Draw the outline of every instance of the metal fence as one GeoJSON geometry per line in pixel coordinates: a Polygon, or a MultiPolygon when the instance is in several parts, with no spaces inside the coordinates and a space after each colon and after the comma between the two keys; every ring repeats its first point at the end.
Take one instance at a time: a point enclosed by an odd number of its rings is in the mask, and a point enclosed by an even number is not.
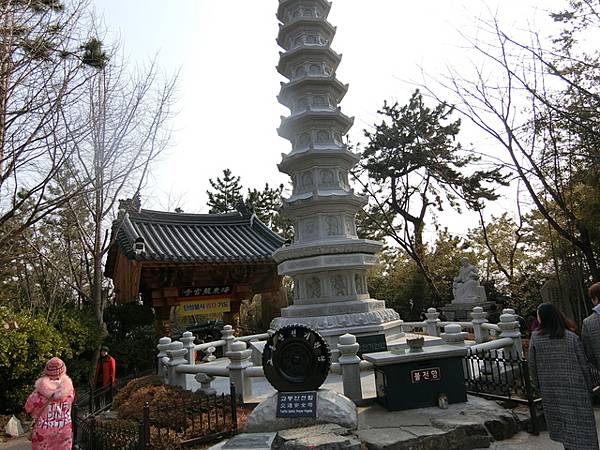
{"type": "MultiPolygon", "coordinates": [[[[185,446],[212,441],[237,434],[237,408],[242,405],[235,391],[235,387],[231,384],[231,394],[197,396],[197,398],[164,408],[158,407],[151,408],[147,402],[143,408],[141,420],[137,422],[104,420],[96,414],[101,408],[95,409],[96,413],[92,414],[88,413],[89,407],[83,409],[77,404],[73,405],[72,414],[74,449],[83,450],[135,450],[150,449],[154,446],[162,448],[170,448],[172,443],[177,446],[185,446]]],[[[94,402],[94,396],[90,396],[90,401],[94,402]]]]}
{"type": "Polygon", "coordinates": [[[224,394],[204,396],[178,403],[172,404],[167,408],[158,406],[148,410],[148,422],[153,431],[152,438],[162,442],[170,442],[177,441],[183,446],[187,446],[215,440],[227,436],[237,434],[237,412],[238,402],[234,387],[232,387],[232,395],[228,396],[224,394]]]}
{"type": "Polygon", "coordinates": [[[86,389],[82,390],[78,389],[76,401],[79,408],[79,412],[80,414],[84,413],[84,409],[90,414],[96,414],[108,410],[112,405],[112,399],[115,394],[131,380],[137,378],[147,376],[157,372],[153,369],[149,369],[141,372],[135,372],[124,377],[118,378],[113,386],[108,386],[101,388],[86,389]]]}
{"type": "Polygon", "coordinates": [[[469,349],[463,363],[466,384],[468,393],[496,400],[508,400],[527,405],[530,413],[529,432],[538,434],[538,409],[541,405],[541,397],[531,382],[529,374],[529,369],[527,360],[499,350],[486,351],[469,349]]]}

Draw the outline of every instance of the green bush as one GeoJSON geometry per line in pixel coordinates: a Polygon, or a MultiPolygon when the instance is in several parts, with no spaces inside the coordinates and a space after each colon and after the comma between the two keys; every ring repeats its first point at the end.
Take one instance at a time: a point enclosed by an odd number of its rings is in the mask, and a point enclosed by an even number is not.
{"type": "Polygon", "coordinates": [[[42,375],[45,364],[52,356],[58,356],[65,361],[70,375],[77,381],[78,376],[89,373],[89,367],[83,367],[76,361],[92,348],[97,339],[96,327],[82,313],[74,311],[65,311],[61,318],[54,323],[49,323],[45,316],[27,311],[18,311],[10,307],[0,306],[0,384],[3,388],[0,392],[0,413],[11,413],[21,411],[26,398],[32,390],[35,380],[42,375]]]}
{"type": "Polygon", "coordinates": [[[105,320],[109,336],[104,343],[110,348],[110,354],[115,358],[117,366],[117,376],[120,377],[152,368],[156,357],[157,351],[156,347],[158,339],[154,325],[154,315],[151,308],[133,303],[113,305],[105,310],[105,320]]]}

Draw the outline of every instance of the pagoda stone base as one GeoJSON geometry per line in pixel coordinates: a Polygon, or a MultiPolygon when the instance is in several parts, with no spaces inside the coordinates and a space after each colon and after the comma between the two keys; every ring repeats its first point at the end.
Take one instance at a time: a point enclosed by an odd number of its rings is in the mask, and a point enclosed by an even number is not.
{"type": "Polygon", "coordinates": [[[470,313],[472,312],[474,307],[482,307],[485,312],[489,312],[497,309],[497,306],[495,302],[478,302],[470,303],[464,302],[466,303],[451,303],[441,308],[441,310],[446,317],[446,321],[470,321],[471,317],[470,313]]]}
{"type": "Polygon", "coordinates": [[[276,329],[287,325],[298,324],[302,324],[310,327],[318,331],[321,336],[327,341],[332,352],[333,361],[337,360],[338,353],[337,348],[338,340],[339,336],[348,333],[358,336],[363,336],[381,334],[385,334],[386,341],[390,342],[404,336],[401,326],[403,322],[399,317],[398,313],[392,309],[386,308],[366,313],[362,313],[331,315],[326,315],[311,317],[280,317],[275,319],[271,322],[270,329],[276,329]]]}

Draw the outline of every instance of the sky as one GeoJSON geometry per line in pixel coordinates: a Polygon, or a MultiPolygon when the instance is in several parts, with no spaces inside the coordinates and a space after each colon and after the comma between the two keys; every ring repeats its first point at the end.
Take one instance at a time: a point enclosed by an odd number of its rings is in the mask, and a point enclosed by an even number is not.
{"type": "MultiPolygon", "coordinates": [[[[142,66],[155,57],[165,76],[179,75],[175,118],[172,122],[173,139],[169,148],[155,165],[147,185],[142,194],[142,208],[171,210],[179,206],[186,212],[208,213],[206,192],[209,187],[209,178],[216,179],[226,167],[240,177],[245,188],[262,188],[267,181],[271,186],[289,182],[289,177],[277,171],[282,154],[291,151],[289,142],[279,137],[276,132],[281,116],[289,113],[276,99],[283,77],[275,71],[281,49],[275,42],[278,29],[277,0],[169,0],[94,0],[96,11],[109,31],[108,40],[118,40],[130,66],[142,66]]],[[[336,76],[344,83],[349,83],[349,90],[341,105],[343,113],[356,118],[349,136],[352,142],[364,142],[363,131],[378,120],[376,112],[384,100],[405,103],[425,72],[434,77],[447,73],[447,68],[478,65],[463,35],[475,36],[478,20],[497,15],[509,30],[546,27],[549,22],[545,8],[563,5],[560,0],[419,0],[334,0],[329,20],[338,29],[331,47],[343,56],[336,76]]],[[[472,134],[464,137],[472,143],[482,138],[472,134]]],[[[500,202],[495,208],[510,208],[500,202]]]]}

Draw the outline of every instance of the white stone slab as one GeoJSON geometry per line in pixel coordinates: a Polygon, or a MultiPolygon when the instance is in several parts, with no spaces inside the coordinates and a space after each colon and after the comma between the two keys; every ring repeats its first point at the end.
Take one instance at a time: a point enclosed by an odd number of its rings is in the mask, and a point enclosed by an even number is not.
{"type": "Polygon", "coordinates": [[[467,350],[466,346],[439,345],[435,346],[425,347],[421,351],[415,352],[411,352],[407,349],[394,350],[385,352],[371,353],[364,354],[362,358],[377,366],[381,366],[425,360],[438,359],[453,357],[462,357],[466,355],[467,350]]]}
{"type": "Polygon", "coordinates": [[[241,433],[227,441],[220,449],[224,450],[270,450],[277,433],[241,433]]]}
{"type": "Polygon", "coordinates": [[[407,339],[418,337],[424,337],[424,347],[427,347],[441,345],[445,345],[443,340],[441,337],[417,334],[410,333],[406,333],[403,337],[387,341],[387,346],[389,351],[395,350],[404,349],[408,348],[407,339]]]}

